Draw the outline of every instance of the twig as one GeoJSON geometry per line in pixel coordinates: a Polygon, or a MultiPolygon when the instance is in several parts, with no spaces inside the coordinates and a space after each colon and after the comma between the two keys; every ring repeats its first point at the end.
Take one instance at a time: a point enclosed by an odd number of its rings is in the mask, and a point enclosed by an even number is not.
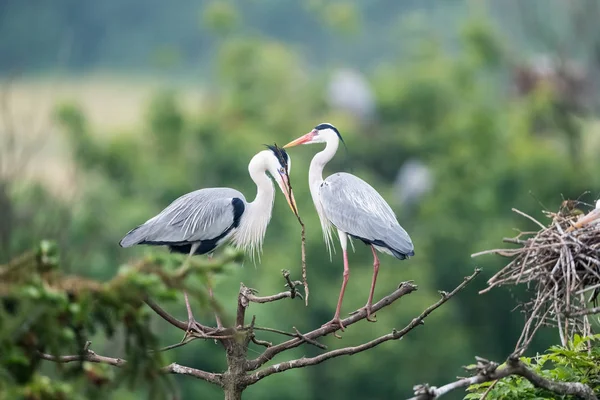
{"type": "Polygon", "coordinates": [[[436,399],[454,390],[485,382],[496,381],[507,377],[511,375],[516,375],[521,376],[531,382],[534,386],[548,390],[561,395],[573,395],[585,400],[597,400],[596,396],[590,387],[584,384],[577,382],[560,382],[547,379],[539,375],[529,368],[515,356],[511,355],[507,360],[505,365],[499,368],[497,363],[491,362],[487,360],[477,357],[476,375],[471,377],[461,379],[438,388],[427,385],[418,385],[414,387],[415,392],[415,396],[408,400],[431,400],[436,399]]]}
{"type": "Polygon", "coordinates": [[[241,284],[240,293],[248,302],[259,303],[259,304],[264,303],[272,302],[280,300],[287,298],[293,298],[292,291],[288,291],[282,292],[272,295],[261,297],[255,295],[256,291],[254,289],[246,287],[242,282],[241,284]]]}
{"type": "MultiPolygon", "coordinates": [[[[300,216],[295,204],[292,204],[292,209],[301,227],[301,255],[302,275],[304,290],[304,294],[305,306],[308,306],[309,290],[307,279],[306,258],[306,253],[305,246],[306,248],[305,226],[300,216]]],[[[285,166],[285,172],[287,179],[287,185],[286,189],[288,195],[291,199],[293,191],[291,181],[289,174],[287,160],[282,157],[282,152],[279,152],[278,156],[280,163],[285,166]]],[[[276,149],[280,148],[274,143],[276,149]]]]}
{"type": "Polygon", "coordinates": [[[81,355],[73,355],[57,356],[44,353],[38,351],[38,356],[42,359],[58,363],[80,362],[83,361],[94,363],[106,364],[118,367],[122,367],[126,364],[126,360],[119,358],[115,358],[97,355],[94,351],[88,349],[81,355]]]}
{"type": "Polygon", "coordinates": [[[256,326],[252,329],[257,330],[269,332],[276,333],[287,336],[292,337],[297,337],[297,335],[293,333],[288,332],[272,328],[262,327],[256,327],[256,326]]]}
{"type": "Polygon", "coordinates": [[[167,366],[161,368],[161,372],[166,373],[176,374],[190,376],[212,383],[221,386],[223,386],[222,374],[208,372],[194,368],[183,366],[176,363],[172,363],[167,366]]]}
{"type": "Polygon", "coordinates": [[[497,384],[500,381],[496,379],[492,383],[486,390],[483,394],[479,400],[485,400],[491,391],[497,384]]]}
{"type": "MultiPolygon", "coordinates": [[[[124,359],[101,356],[90,350],[88,342],[84,348],[83,354],[79,355],[75,355],[57,356],[44,353],[38,351],[38,356],[42,359],[58,363],[80,362],[84,361],[87,362],[111,365],[118,367],[122,367],[128,362],[124,359]]],[[[160,369],[161,372],[165,373],[186,375],[195,377],[217,385],[222,386],[222,375],[208,372],[194,368],[187,367],[174,363],[171,364],[160,369]]]]}
{"type": "Polygon", "coordinates": [[[267,341],[261,340],[257,338],[256,338],[254,334],[252,334],[251,337],[252,342],[258,345],[263,346],[268,348],[272,346],[272,343],[267,341]]]}
{"type": "Polygon", "coordinates": [[[596,314],[600,313],[600,307],[594,307],[594,308],[578,310],[573,312],[565,313],[567,317],[582,316],[596,314]]]}
{"type": "MultiPolygon", "coordinates": [[[[249,382],[254,383],[270,375],[283,372],[290,369],[300,368],[321,363],[329,359],[345,355],[351,355],[359,353],[372,348],[380,344],[390,340],[399,340],[416,327],[422,324],[424,319],[436,309],[442,305],[461,290],[479,274],[481,270],[477,268],[473,274],[469,276],[450,293],[442,292],[442,296],[440,300],[423,311],[419,316],[415,318],[405,327],[401,331],[394,330],[390,333],[358,346],[344,348],[333,350],[311,358],[302,358],[273,365],[256,372],[249,376],[249,382]]],[[[313,332],[303,336],[308,336],[313,332]]],[[[270,350],[269,348],[265,353],[270,350]]]]}
{"type": "Polygon", "coordinates": [[[533,222],[537,224],[539,226],[544,230],[548,228],[531,216],[515,208],[512,208],[512,211],[520,215],[529,219],[533,222]]]}
{"type": "MultiPolygon", "coordinates": [[[[177,319],[163,309],[150,298],[146,297],[145,302],[154,312],[166,321],[178,328],[182,330],[187,331],[188,327],[188,323],[177,319]]],[[[213,332],[217,329],[209,327],[203,325],[196,322],[196,326],[200,332],[206,333],[213,332]]]]}
{"type": "Polygon", "coordinates": [[[295,327],[293,327],[297,337],[308,343],[313,345],[326,351],[327,348],[328,347],[320,343],[315,340],[308,338],[304,335],[295,327]]]}

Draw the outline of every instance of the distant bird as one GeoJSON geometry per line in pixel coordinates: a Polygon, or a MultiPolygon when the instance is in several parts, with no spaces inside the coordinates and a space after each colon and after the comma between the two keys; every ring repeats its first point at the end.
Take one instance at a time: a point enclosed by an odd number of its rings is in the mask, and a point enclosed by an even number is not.
{"type": "Polygon", "coordinates": [[[398,171],[394,185],[394,193],[395,197],[402,207],[405,212],[420,202],[422,198],[432,190],[434,182],[431,170],[424,162],[418,159],[412,159],[406,161],[398,171]]]}
{"type": "Polygon", "coordinates": [[[354,70],[348,69],[340,69],[333,73],[327,89],[327,100],[330,106],[335,109],[344,111],[358,118],[361,123],[366,123],[374,119],[376,108],[376,104],[372,88],[365,76],[354,70]]]}
{"type": "Polygon", "coordinates": [[[347,237],[359,239],[371,247],[374,260],[373,266],[374,270],[369,296],[365,307],[368,321],[376,322],[370,318],[375,285],[380,264],[376,251],[384,252],[402,260],[414,255],[414,246],[407,232],[400,226],[392,209],[376,190],[360,178],[347,173],[337,173],[323,180],[322,174],[325,166],[334,156],[342,137],[337,129],[331,124],[323,123],[318,125],[310,132],[284,146],[286,148],[302,144],[326,143],[325,149],[314,156],[309,169],[309,185],[314,204],[320,219],[325,241],[330,255],[333,243],[331,231],[334,226],[337,230],[343,254],[344,271],[343,281],[335,314],[332,320],[324,325],[337,325],[344,330],[340,317],[341,306],[345,290],[349,277],[349,270],[347,254],[347,237]]]}
{"type": "MultiPolygon", "coordinates": [[[[266,146],[269,148],[260,152],[251,159],[248,168],[250,176],[257,186],[257,193],[253,202],[247,202],[243,194],[237,190],[223,187],[202,189],[183,195],[174,201],[160,213],[143,224],[129,231],[120,242],[120,247],[130,247],[136,245],[149,245],[168,246],[171,252],[188,254],[187,263],[192,255],[211,254],[219,247],[227,242],[231,242],[236,247],[250,253],[253,258],[255,254],[260,255],[263,241],[271,216],[275,194],[274,186],[267,173],[276,181],[292,209],[296,208],[293,193],[288,188],[288,175],[291,168],[291,160],[285,150],[274,146],[266,146]]],[[[184,292],[191,325],[192,319],[187,294],[184,292]]],[[[209,285],[209,293],[212,298],[212,290],[209,285]]],[[[217,316],[217,324],[221,327],[220,321],[217,316]]]]}

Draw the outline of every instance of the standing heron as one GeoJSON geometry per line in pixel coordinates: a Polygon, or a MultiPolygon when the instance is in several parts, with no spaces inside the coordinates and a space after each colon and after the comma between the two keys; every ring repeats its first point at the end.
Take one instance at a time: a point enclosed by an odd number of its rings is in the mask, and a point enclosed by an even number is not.
{"type": "Polygon", "coordinates": [[[336,173],[323,180],[323,168],[334,156],[342,139],[338,130],[331,124],[323,123],[318,125],[310,132],[284,146],[285,148],[303,144],[326,143],[325,149],[314,156],[309,169],[309,182],[310,190],[321,224],[325,241],[331,258],[332,238],[332,228],[336,227],[343,254],[344,271],[343,280],[335,313],[332,320],[324,325],[337,325],[344,330],[340,317],[341,304],[349,277],[349,270],[347,254],[347,237],[359,239],[371,247],[374,261],[373,266],[374,271],[368,300],[364,308],[367,314],[367,321],[376,322],[371,317],[373,295],[380,263],[376,251],[390,254],[401,260],[414,255],[414,246],[407,232],[400,226],[392,209],[376,190],[360,178],[348,173],[336,173]]]}
{"type": "MultiPolygon", "coordinates": [[[[171,252],[188,254],[187,263],[192,255],[211,254],[222,245],[230,241],[235,247],[250,253],[252,257],[261,252],[263,240],[271,217],[275,194],[274,186],[267,173],[276,181],[292,209],[295,210],[295,200],[288,182],[288,176],[291,166],[291,161],[284,149],[267,145],[268,149],[260,152],[251,159],[248,169],[251,178],[257,186],[255,201],[247,202],[243,194],[235,189],[221,187],[201,189],[185,194],[174,201],[156,216],[128,232],[119,243],[121,247],[130,247],[136,245],[149,245],[168,246],[171,252]]],[[[187,295],[184,291],[190,326],[194,323],[187,295]]],[[[218,328],[223,326],[217,316],[218,328]]],[[[209,294],[212,298],[212,289],[209,284],[209,294]]]]}

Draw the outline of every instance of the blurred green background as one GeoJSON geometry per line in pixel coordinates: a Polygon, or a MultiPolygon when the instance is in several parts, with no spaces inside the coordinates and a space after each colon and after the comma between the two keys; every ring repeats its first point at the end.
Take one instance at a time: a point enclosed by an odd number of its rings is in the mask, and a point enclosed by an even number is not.
{"type": "MultiPolygon", "coordinates": [[[[389,342],[369,352],[269,377],[245,392],[246,399],[381,399],[409,397],[413,385],[424,381],[438,386],[464,373],[459,367],[471,362],[474,355],[502,361],[513,349],[524,319],[514,308],[521,293],[500,288],[480,296],[486,280],[502,266],[503,260],[490,256],[471,260],[470,253],[501,246],[501,239],[534,227],[511,211],[512,206],[545,221],[541,209],[556,210],[565,198],[580,198],[590,204],[600,195],[600,140],[598,80],[600,76],[600,5],[596,0],[480,1],[221,0],[205,1],[107,0],[91,2],[68,0],[39,1],[3,0],[0,4],[0,265],[45,239],[58,241],[63,269],[92,278],[109,280],[122,264],[143,254],[168,251],[148,248],[122,249],[117,244],[126,231],[152,217],[179,195],[202,187],[229,186],[253,199],[255,188],[247,173],[247,162],[268,143],[284,144],[326,121],[337,125],[348,145],[348,155],[340,151],[325,173],[346,170],[370,182],[388,201],[414,241],[416,257],[404,262],[382,255],[376,299],[390,292],[403,280],[414,280],[420,290],[377,315],[377,324],[362,323],[347,330],[341,340],[325,338],[329,348],[356,344],[400,328],[438,298],[437,289],[450,290],[477,266],[485,269],[481,277],[400,342],[389,342]]],[[[292,148],[294,193],[307,230],[308,281],[312,292],[308,309],[298,300],[250,306],[258,325],[307,331],[332,318],[343,273],[340,252],[329,260],[307,185],[308,164],[319,146],[292,148]]],[[[287,268],[300,279],[300,228],[279,192],[260,264],[247,260],[239,270],[217,277],[216,298],[232,314],[240,280],[264,294],[282,291],[281,268],[287,268]]],[[[365,304],[372,272],[371,251],[360,243],[350,257],[351,276],[343,309],[346,313],[365,304]]],[[[226,362],[218,344],[198,341],[168,355],[172,361],[212,371],[222,371],[226,362]]],[[[204,382],[178,377],[182,398],[221,398],[220,390],[204,382]]],[[[147,393],[143,381],[131,390],[122,386],[103,392],[101,397],[122,400],[139,398],[147,393]]],[[[153,325],[165,346],[180,340],[180,333],[158,320],[153,325]]],[[[558,341],[554,331],[546,331],[532,344],[531,355],[558,341]]],[[[120,344],[97,339],[93,350],[117,357],[120,344]]],[[[293,357],[316,355],[317,349],[304,346],[293,351],[293,357]]],[[[170,310],[183,319],[186,313],[182,299],[170,310]]],[[[197,318],[208,321],[213,317],[196,303],[197,318]]],[[[44,366],[51,375],[54,364],[44,366]]]]}

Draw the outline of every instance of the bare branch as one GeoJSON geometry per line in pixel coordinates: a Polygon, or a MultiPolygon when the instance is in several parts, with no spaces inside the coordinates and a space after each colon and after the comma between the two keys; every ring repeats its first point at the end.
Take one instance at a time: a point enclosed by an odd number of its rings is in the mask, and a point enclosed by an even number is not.
{"type": "MultiPolygon", "coordinates": [[[[188,331],[188,323],[183,321],[179,320],[170,314],[149,298],[146,298],[144,301],[154,312],[166,321],[178,328],[184,331],[188,331]]],[[[196,328],[191,333],[194,337],[208,339],[222,339],[226,337],[210,336],[209,334],[217,333],[217,328],[209,327],[201,324],[196,321],[194,328],[196,328]]]]}
{"type": "Polygon", "coordinates": [[[253,333],[251,336],[251,338],[252,342],[258,345],[263,346],[268,348],[272,346],[272,343],[270,342],[258,339],[253,333]]]}
{"type": "Polygon", "coordinates": [[[477,375],[470,377],[461,379],[438,388],[427,385],[418,385],[414,387],[415,392],[415,396],[408,400],[431,400],[436,399],[456,389],[468,387],[475,384],[500,380],[511,375],[516,375],[521,376],[530,381],[534,386],[548,390],[561,395],[572,395],[585,400],[597,400],[596,396],[590,387],[584,384],[577,382],[558,382],[547,379],[539,375],[529,368],[514,355],[511,355],[507,360],[505,365],[499,369],[497,363],[493,362],[477,357],[477,365],[475,368],[477,375]]]}
{"type": "Polygon", "coordinates": [[[260,297],[255,295],[256,291],[250,288],[248,288],[242,284],[240,292],[249,302],[258,303],[265,303],[277,301],[286,298],[293,298],[291,291],[283,292],[268,296],[260,297]]]}
{"type": "Polygon", "coordinates": [[[243,283],[240,283],[240,289],[238,299],[238,305],[236,319],[236,326],[238,329],[242,329],[244,325],[245,313],[246,308],[248,307],[250,302],[259,303],[264,303],[277,301],[286,298],[290,298],[294,299],[296,296],[302,298],[302,294],[298,293],[295,287],[297,283],[291,280],[289,275],[289,271],[285,270],[281,270],[282,274],[287,283],[285,284],[290,290],[288,291],[269,296],[261,297],[255,295],[259,292],[254,289],[246,287],[243,283]]]}
{"type": "Polygon", "coordinates": [[[126,364],[126,360],[119,358],[115,358],[97,355],[96,353],[89,349],[81,355],[76,355],[56,356],[40,352],[38,352],[38,356],[42,359],[58,363],[80,362],[83,361],[94,363],[106,364],[118,367],[122,367],[126,364]]]}
{"type": "MultiPolygon", "coordinates": [[[[344,355],[353,355],[370,349],[380,344],[390,340],[399,340],[416,327],[422,324],[424,319],[436,309],[442,305],[461,290],[479,274],[481,270],[477,268],[473,274],[469,276],[450,293],[440,292],[442,296],[440,300],[426,309],[417,317],[412,320],[406,327],[399,331],[395,330],[390,333],[358,346],[349,347],[333,350],[311,358],[302,358],[273,365],[257,372],[248,377],[251,384],[273,374],[278,373],[295,368],[300,368],[318,364],[332,358],[338,357],[344,355]]],[[[404,285],[402,285],[395,293],[399,291],[404,285]]],[[[309,333],[302,338],[309,336],[309,333]]],[[[270,350],[269,348],[265,353],[270,350]]]]}
{"type": "Polygon", "coordinates": [[[177,363],[173,363],[162,368],[161,371],[165,373],[176,374],[190,376],[212,383],[221,386],[223,386],[222,374],[212,373],[201,370],[194,368],[183,366],[177,363]]]}
{"type": "Polygon", "coordinates": [[[272,328],[262,327],[255,327],[252,329],[257,330],[269,332],[276,333],[287,336],[292,337],[299,337],[294,333],[292,333],[281,330],[276,329],[272,328]]]}
{"type": "Polygon", "coordinates": [[[565,315],[569,317],[580,316],[596,314],[600,314],[600,307],[593,307],[595,308],[584,309],[576,311],[565,313],[565,315]]]}
{"type": "MultiPolygon", "coordinates": [[[[119,358],[115,358],[98,355],[93,351],[88,348],[90,342],[87,342],[82,355],[75,355],[57,356],[44,353],[38,352],[38,356],[42,359],[58,363],[81,362],[87,362],[111,365],[117,367],[123,367],[127,362],[126,360],[119,358]]],[[[163,373],[187,375],[195,377],[217,385],[222,386],[222,375],[208,372],[193,368],[183,366],[173,363],[160,369],[163,373]]]]}
{"type": "Polygon", "coordinates": [[[325,350],[328,348],[324,345],[320,343],[315,340],[309,338],[304,335],[295,327],[293,327],[293,328],[296,333],[297,337],[308,343],[325,350]]]}
{"type": "Polygon", "coordinates": [[[182,330],[187,331],[188,325],[186,322],[178,320],[159,306],[154,301],[147,297],[144,301],[154,312],[166,321],[172,325],[182,330]]]}
{"type": "Polygon", "coordinates": [[[251,329],[256,330],[277,333],[283,335],[295,338],[300,338],[304,341],[315,346],[324,350],[328,347],[314,340],[308,338],[300,332],[294,327],[293,328],[296,333],[292,333],[276,329],[271,328],[259,327],[254,327],[251,329]]]}
{"type": "MultiPolygon", "coordinates": [[[[275,346],[269,348],[261,355],[255,359],[248,361],[247,370],[252,371],[257,369],[281,352],[297,347],[304,343],[306,338],[313,340],[336,331],[337,327],[329,325],[314,330],[303,335],[305,339],[299,338],[292,339],[275,346]]],[[[373,313],[391,304],[400,298],[417,290],[417,286],[409,282],[404,282],[393,292],[389,295],[383,298],[372,306],[372,313],[373,313]]],[[[361,309],[341,322],[346,327],[366,318],[366,309],[361,309]]]]}

